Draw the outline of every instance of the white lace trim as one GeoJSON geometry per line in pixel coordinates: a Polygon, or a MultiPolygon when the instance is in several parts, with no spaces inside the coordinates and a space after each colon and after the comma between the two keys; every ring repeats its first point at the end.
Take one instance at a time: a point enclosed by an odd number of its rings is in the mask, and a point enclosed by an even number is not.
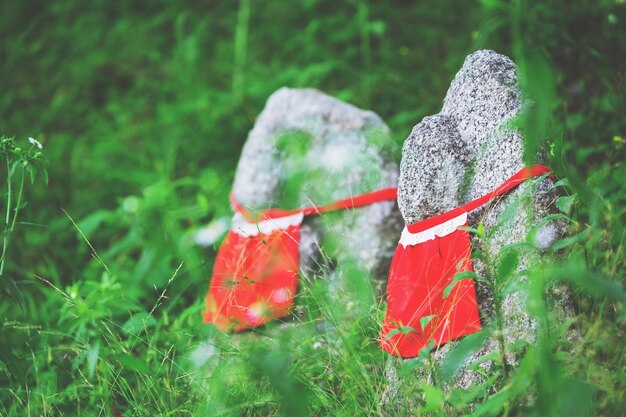
{"type": "Polygon", "coordinates": [[[432,240],[436,237],[443,237],[453,232],[458,229],[458,227],[465,225],[467,221],[467,213],[464,213],[458,216],[438,225],[432,227],[421,232],[415,233],[409,232],[406,226],[403,231],[399,242],[403,247],[416,245],[420,243],[432,240]]]}
{"type": "Polygon", "coordinates": [[[290,226],[302,224],[304,214],[300,212],[295,214],[283,217],[261,221],[254,223],[246,222],[242,215],[238,213],[234,215],[232,222],[231,230],[236,233],[244,237],[256,236],[260,233],[266,235],[270,234],[274,231],[284,229],[290,226]]]}

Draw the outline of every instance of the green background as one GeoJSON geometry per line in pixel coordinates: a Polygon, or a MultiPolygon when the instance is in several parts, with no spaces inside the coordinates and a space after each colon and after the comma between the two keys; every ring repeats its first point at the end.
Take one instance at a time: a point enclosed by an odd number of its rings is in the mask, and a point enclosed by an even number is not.
{"type": "MultiPolygon", "coordinates": [[[[623,295],[626,107],[626,4],[622,1],[342,1],[317,0],[165,1],[5,1],[0,4],[0,133],[25,142],[31,136],[43,143],[50,179],[47,187],[39,180],[26,188],[24,208],[9,247],[4,281],[15,282],[19,291],[5,284],[1,295],[0,415],[23,415],[29,406],[34,415],[306,415],[377,415],[385,362],[374,345],[343,347],[313,361],[310,348],[285,353],[277,347],[291,345],[279,339],[235,347],[202,323],[200,313],[216,248],[195,246],[192,234],[200,227],[229,214],[228,196],[240,150],[268,96],[282,86],[313,87],[382,116],[399,146],[422,117],[438,112],[450,82],[467,54],[485,47],[510,56],[518,63],[525,93],[536,101],[539,115],[521,122],[530,148],[543,145],[558,176],[570,179],[566,212],[573,218],[571,252],[586,262],[581,270],[568,257],[560,267],[584,271],[600,281],[581,276],[576,297],[582,339],[554,373],[568,378],[536,388],[548,398],[567,394],[589,399],[576,411],[619,416],[625,404],[623,295]],[[239,352],[209,373],[187,361],[187,355],[209,336],[239,352]],[[366,379],[362,388],[345,386],[340,381],[349,377],[366,379]],[[333,375],[324,374],[323,361],[335,363],[333,375]],[[95,260],[85,237],[97,252],[101,261],[95,260]],[[289,399],[302,395],[304,407],[289,399]]],[[[489,412],[533,415],[568,410],[569,400],[538,402],[529,408],[514,395],[489,412]]],[[[438,393],[418,385],[412,395],[421,398],[422,413],[437,415],[438,393]]],[[[344,336],[356,344],[376,333],[366,324],[344,336]]],[[[305,325],[291,337],[313,343],[320,335],[305,325]]],[[[447,413],[467,413],[462,401],[446,397],[447,413]]],[[[499,392],[508,384],[496,379],[486,392],[499,392]]],[[[316,304],[318,287],[301,302],[316,304]]],[[[529,378],[551,378],[534,369],[529,378]]]]}

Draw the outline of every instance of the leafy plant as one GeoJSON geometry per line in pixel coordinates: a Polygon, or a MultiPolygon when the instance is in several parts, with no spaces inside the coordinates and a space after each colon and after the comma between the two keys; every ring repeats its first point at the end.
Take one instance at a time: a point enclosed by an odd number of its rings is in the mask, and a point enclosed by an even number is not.
{"type": "Polygon", "coordinates": [[[0,282],[2,289],[12,297],[24,310],[24,300],[15,280],[5,274],[5,265],[8,259],[9,248],[18,220],[19,211],[27,205],[24,199],[24,189],[28,178],[33,185],[37,175],[41,175],[47,185],[48,179],[42,150],[43,146],[39,141],[31,137],[26,141],[21,141],[21,147],[15,138],[2,135],[0,139],[0,155],[4,161],[6,169],[6,210],[4,218],[4,223],[2,243],[2,253],[0,259],[0,282]]]}
{"type": "MultiPolygon", "coordinates": [[[[61,0],[53,2],[4,2],[0,16],[0,123],[2,147],[3,220],[2,293],[0,332],[0,416],[49,415],[153,416],[157,415],[272,416],[301,414],[342,416],[471,415],[588,415],[621,416],[626,408],[624,285],[624,254],[626,98],[626,5],[623,1],[485,0],[470,2],[337,2],[332,0],[207,2],[126,2],[61,0]],[[543,146],[564,190],[557,204],[570,230],[567,236],[546,250],[555,260],[527,270],[528,281],[519,285],[516,261],[534,238],[489,256],[497,292],[526,291],[528,309],[539,320],[538,340],[504,345],[504,354],[517,353],[524,359],[505,377],[499,349],[474,361],[473,356],[499,329],[495,326],[457,343],[439,366],[430,353],[392,366],[389,358],[376,344],[384,307],[370,282],[354,262],[302,277],[295,318],[235,337],[201,323],[203,300],[222,227],[213,230],[206,246],[196,245],[196,233],[209,225],[227,224],[228,196],[241,147],[267,97],[281,86],[313,87],[378,114],[389,124],[397,150],[416,122],[438,111],[450,82],[467,54],[486,47],[511,56],[520,66],[525,90],[538,98],[536,108],[517,121],[528,137],[527,156],[543,146]],[[567,283],[576,314],[561,322],[548,299],[567,283]],[[484,376],[484,381],[462,389],[445,389],[468,361],[470,370],[484,376]],[[329,278],[342,282],[338,299],[330,295],[329,278]],[[34,131],[45,149],[26,139],[34,131]]],[[[296,175],[298,155],[307,150],[306,140],[283,151],[292,153],[296,175]]],[[[330,261],[341,249],[341,240],[330,241],[324,247],[330,261]]],[[[492,231],[478,230],[474,233],[487,241],[492,231]]]]}

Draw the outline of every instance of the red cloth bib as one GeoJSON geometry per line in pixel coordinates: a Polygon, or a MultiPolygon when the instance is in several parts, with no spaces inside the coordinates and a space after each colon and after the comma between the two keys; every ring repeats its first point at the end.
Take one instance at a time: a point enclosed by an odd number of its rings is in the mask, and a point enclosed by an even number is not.
{"type": "Polygon", "coordinates": [[[236,212],[231,229],[218,251],[207,297],[204,318],[205,323],[213,323],[222,330],[230,329],[237,331],[261,325],[273,319],[289,314],[298,285],[300,227],[304,217],[330,211],[358,207],[389,200],[397,200],[397,188],[388,188],[335,202],[327,206],[306,208],[295,210],[272,209],[261,211],[256,215],[243,207],[231,196],[231,202],[236,212]]]}
{"type": "Polygon", "coordinates": [[[235,217],[232,228],[221,245],[216,258],[204,315],[205,322],[212,322],[223,331],[232,327],[235,331],[261,325],[272,319],[287,315],[291,308],[298,283],[299,251],[298,244],[303,216],[299,213],[295,215],[252,223],[244,222],[240,215],[235,217]]]}
{"type": "Polygon", "coordinates": [[[421,350],[433,340],[435,348],[447,342],[478,331],[481,327],[473,279],[459,279],[446,297],[443,292],[452,282],[457,273],[472,270],[469,232],[458,227],[467,226],[467,213],[500,196],[530,178],[547,174],[551,170],[539,164],[528,168],[524,168],[491,193],[450,211],[405,227],[393,258],[388,280],[387,293],[387,310],[381,333],[380,344],[382,349],[394,355],[408,358],[417,356],[421,350]]]}

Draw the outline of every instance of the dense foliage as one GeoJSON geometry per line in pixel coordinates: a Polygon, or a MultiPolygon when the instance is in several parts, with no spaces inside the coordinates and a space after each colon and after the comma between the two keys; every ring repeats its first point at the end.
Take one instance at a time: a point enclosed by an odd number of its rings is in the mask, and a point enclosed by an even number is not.
{"type": "Polygon", "coordinates": [[[481,415],[623,415],[626,405],[624,284],[626,181],[626,4],[623,0],[577,1],[560,0],[383,2],[311,0],[296,1],[142,1],[5,1],[0,7],[0,106],[2,218],[6,217],[0,273],[0,416],[47,415],[226,415],[406,415],[410,407],[420,415],[470,414],[472,401],[481,415]],[[559,243],[559,260],[533,273],[534,314],[544,318],[543,288],[555,281],[568,283],[574,295],[578,316],[566,324],[540,319],[542,333],[517,371],[504,379],[495,368],[485,384],[466,391],[445,392],[437,382],[454,373],[454,362],[437,369],[425,357],[403,363],[399,372],[409,401],[389,410],[380,410],[387,357],[374,343],[383,308],[372,294],[360,320],[353,320],[349,307],[329,298],[322,280],[304,280],[298,302],[308,313],[300,325],[279,330],[274,324],[234,341],[201,322],[201,310],[216,248],[196,245],[193,234],[201,227],[229,215],[228,194],[240,149],[267,97],[280,86],[314,87],[382,116],[399,146],[420,118],[438,111],[450,81],[468,53],[487,47],[510,56],[519,64],[522,84],[538,110],[519,121],[530,150],[545,146],[550,165],[565,182],[560,207],[571,220],[571,236],[559,243]],[[336,328],[331,341],[316,324],[321,316],[336,328]],[[420,366],[439,376],[428,383],[413,376],[420,366]],[[575,329],[580,336],[567,341],[567,329],[575,329]]]}

